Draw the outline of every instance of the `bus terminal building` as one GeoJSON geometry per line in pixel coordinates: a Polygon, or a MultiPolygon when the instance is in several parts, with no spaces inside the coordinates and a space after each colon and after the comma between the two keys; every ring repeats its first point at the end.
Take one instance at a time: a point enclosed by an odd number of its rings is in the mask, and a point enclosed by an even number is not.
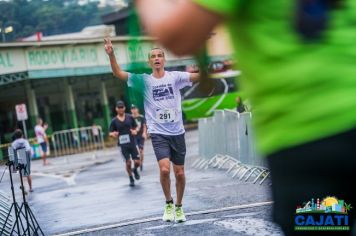
{"type": "MultiPolygon", "coordinates": [[[[22,122],[17,121],[15,106],[19,104],[25,104],[27,108],[28,118],[25,122],[29,139],[34,137],[34,127],[39,116],[48,126],[47,134],[57,131],[90,126],[95,124],[101,126],[106,134],[112,118],[116,115],[115,106],[117,100],[123,100],[128,108],[133,102],[143,113],[143,100],[138,96],[131,96],[135,92],[128,89],[126,84],[113,76],[110,65],[109,58],[104,49],[103,35],[95,38],[86,38],[50,41],[4,43],[0,44],[0,147],[5,148],[4,144],[11,142],[11,136],[16,128],[22,128],[22,122]]],[[[124,36],[111,37],[117,60],[123,70],[131,72],[142,72],[151,73],[148,64],[148,54],[152,48],[157,46],[153,38],[145,36],[136,37],[124,36]]],[[[209,40],[207,46],[211,61],[219,61],[231,58],[231,47],[227,39],[227,35],[224,29],[217,28],[215,35],[209,40]]],[[[187,65],[196,64],[191,56],[178,58],[165,49],[166,65],[166,70],[184,70],[187,65]]]]}
{"type": "MultiPolygon", "coordinates": [[[[94,124],[102,126],[104,131],[108,129],[111,119],[115,114],[115,102],[120,99],[125,101],[127,105],[141,101],[131,101],[127,91],[126,83],[120,81],[112,75],[109,59],[105,52],[102,39],[88,39],[82,40],[47,42],[25,42],[0,44],[0,120],[1,144],[11,142],[11,135],[16,128],[22,128],[22,123],[17,121],[15,106],[19,104],[26,104],[28,115],[26,123],[29,138],[34,137],[33,128],[36,124],[36,120],[39,116],[49,125],[48,133],[55,131],[86,126],[90,126],[94,124]]],[[[130,37],[113,37],[112,42],[118,62],[124,70],[133,71],[137,69],[149,69],[147,63],[148,53],[155,43],[148,37],[141,37],[138,42],[131,44],[130,37]]],[[[185,65],[194,63],[190,58],[177,58],[166,51],[167,69],[184,69],[185,65]]]]}

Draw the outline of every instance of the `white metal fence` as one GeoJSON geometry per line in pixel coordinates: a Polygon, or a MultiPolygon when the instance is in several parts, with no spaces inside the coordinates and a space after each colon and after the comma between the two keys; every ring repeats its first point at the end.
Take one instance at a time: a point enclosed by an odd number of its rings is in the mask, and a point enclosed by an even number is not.
{"type": "Polygon", "coordinates": [[[1,191],[0,192],[0,235],[4,235],[5,236],[10,235],[11,230],[13,225],[14,217],[11,213],[11,215],[8,215],[8,214],[11,209],[11,204],[10,197],[5,193],[1,191]]]}
{"type": "Polygon", "coordinates": [[[100,126],[96,126],[92,127],[85,127],[74,129],[65,130],[54,132],[52,135],[52,143],[54,150],[55,156],[59,156],[72,154],[101,149],[104,149],[104,141],[102,129],[100,126]]]}
{"type": "Polygon", "coordinates": [[[228,170],[226,172],[236,179],[247,181],[253,178],[252,182],[255,183],[259,180],[261,185],[269,175],[269,172],[266,166],[265,159],[257,154],[254,139],[254,134],[251,123],[252,115],[250,112],[240,113],[228,110],[217,110],[212,117],[199,119],[199,153],[201,158],[193,163],[194,167],[206,169],[210,167],[223,168],[228,170]]]}

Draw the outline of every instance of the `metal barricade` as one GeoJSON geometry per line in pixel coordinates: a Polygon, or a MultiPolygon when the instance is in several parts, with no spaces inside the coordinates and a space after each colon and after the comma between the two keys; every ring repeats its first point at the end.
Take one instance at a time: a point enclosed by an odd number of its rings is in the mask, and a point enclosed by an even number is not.
{"type": "Polygon", "coordinates": [[[266,166],[265,159],[258,155],[255,144],[253,128],[251,123],[252,115],[250,112],[240,113],[229,110],[216,110],[213,117],[199,119],[199,154],[201,158],[197,160],[193,163],[193,167],[208,169],[206,168],[213,167],[221,169],[228,169],[225,171],[234,178],[236,177],[240,180],[246,180],[253,178],[253,183],[256,183],[261,178],[260,185],[269,176],[269,172],[266,166]]]}
{"type": "Polygon", "coordinates": [[[11,230],[13,225],[14,220],[14,216],[11,214],[12,215],[8,215],[9,212],[11,208],[11,204],[10,197],[5,193],[1,191],[0,192],[0,227],[1,235],[6,235],[4,236],[10,235],[11,230]]]}
{"type": "Polygon", "coordinates": [[[227,143],[226,136],[226,131],[225,116],[225,112],[222,110],[216,110],[213,117],[214,122],[213,127],[214,125],[215,135],[213,136],[214,138],[214,152],[217,153],[222,154],[226,154],[227,147],[226,146],[226,141],[227,143]]]}
{"type": "Polygon", "coordinates": [[[211,126],[214,121],[213,117],[209,117],[207,118],[199,119],[199,140],[202,140],[202,142],[199,142],[199,154],[201,158],[202,159],[197,159],[193,164],[193,166],[196,166],[203,167],[209,164],[211,157],[214,153],[214,140],[208,137],[214,137],[215,135],[215,130],[211,126]]]}
{"type": "Polygon", "coordinates": [[[233,111],[224,111],[225,115],[225,121],[224,119],[225,127],[225,135],[226,149],[224,154],[236,157],[237,160],[240,160],[240,155],[241,157],[240,150],[241,150],[240,145],[240,135],[239,131],[240,127],[240,123],[238,121],[240,117],[240,113],[233,111]]]}
{"type": "Polygon", "coordinates": [[[264,167],[267,167],[266,159],[261,156],[257,151],[255,137],[254,131],[252,127],[252,113],[248,113],[250,114],[250,117],[247,119],[245,119],[246,125],[246,130],[248,138],[248,156],[249,156],[247,164],[264,167]]]}
{"type": "Polygon", "coordinates": [[[55,156],[69,155],[78,153],[87,152],[100,149],[104,149],[104,141],[102,129],[99,125],[94,127],[85,127],[74,129],[65,130],[54,132],[52,135],[52,142],[54,150],[55,156]]]}

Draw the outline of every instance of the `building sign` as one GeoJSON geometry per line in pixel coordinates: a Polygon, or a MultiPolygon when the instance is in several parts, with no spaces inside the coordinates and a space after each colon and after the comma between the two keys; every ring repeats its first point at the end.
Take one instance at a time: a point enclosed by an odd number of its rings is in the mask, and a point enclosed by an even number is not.
{"type": "Polygon", "coordinates": [[[64,47],[47,47],[31,49],[27,50],[26,55],[29,69],[43,69],[77,67],[84,67],[96,65],[98,64],[98,60],[97,49],[95,46],[68,46],[64,47]]]}
{"type": "Polygon", "coordinates": [[[28,116],[26,106],[25,104],[19,104],[15,106],[17,119],[19,121],[27,120],[28,118],[28,116]]]}
{"type": "Polygon", "coordinates": [[[128,50],[129,58],[130,62],[136,62],[148,61],[148,54],[149,50],[147,51],[147,55],[145,58],[143,50],[142,45],[137,43],[137,44],[128,45],[128,50]]]}
{"type": "Polygon", "coordinates": [[[10,56],[9,52],[3,52],[5,53],[0,53],[0,66],[4,67],[4,68],[8,67],[9,68],[14,67],[14,65],[10,57],[10,56]]]}
{"type": "MultiPolygon", "coordinates": [[[[55,69],[64,70],[68,69],[66,76],[76,75],[71,69],[90,67],[95,68],[107,67],[109,73],[109,59],[104,50],[104,43],[100,41],[101,42],[95,42],[83,44],[50,45],[40,45],[34,44],[5,48],[0,48],[0,75],[13,73],[37,71],[41,72],[41,78],[46,76],[53,77],[53,71],[56,73],[55,69]]],[[[118,63],[121,65],[129,65],[138,62],[147,62],[149,52],[152,48],[154,44],[150,41],[140,41],[133,44],[126,40],[121,41],[117,41],[112,44],[114,48],[118,63]]],[[[178,58],[166,51],[166,60],[175,60],[178,58]]]]}
{"type": "Polygon", "coordinates": [[[16,49],[14,50],[0,50],[0,74],[6,74],[19,72],[23,72],[27,70],[27,68],[23,50],[16,49]]]}

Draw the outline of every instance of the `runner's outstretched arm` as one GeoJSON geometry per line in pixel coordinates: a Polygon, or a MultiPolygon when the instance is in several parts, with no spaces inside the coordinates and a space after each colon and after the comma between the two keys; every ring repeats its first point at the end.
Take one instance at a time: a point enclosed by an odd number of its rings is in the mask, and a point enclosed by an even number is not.
{"type": "Polygon", "coordinates": [[[127,72],[122,70],[116,60],[116,59],[110,38],[105,38],[104,41],[105,45],[104,45],[106,53],[107,53],[109,57],[112,70],[113,74],[118,78],[123,81],[127,81],[128,79],[128,74],[127,72]]]}
{"type": "Polygon", "coordinates": [[[192,83],[197,82],[200,80],[200,73],[190,73],[190,78],[191,82],[194,82],[192,83]]]}

